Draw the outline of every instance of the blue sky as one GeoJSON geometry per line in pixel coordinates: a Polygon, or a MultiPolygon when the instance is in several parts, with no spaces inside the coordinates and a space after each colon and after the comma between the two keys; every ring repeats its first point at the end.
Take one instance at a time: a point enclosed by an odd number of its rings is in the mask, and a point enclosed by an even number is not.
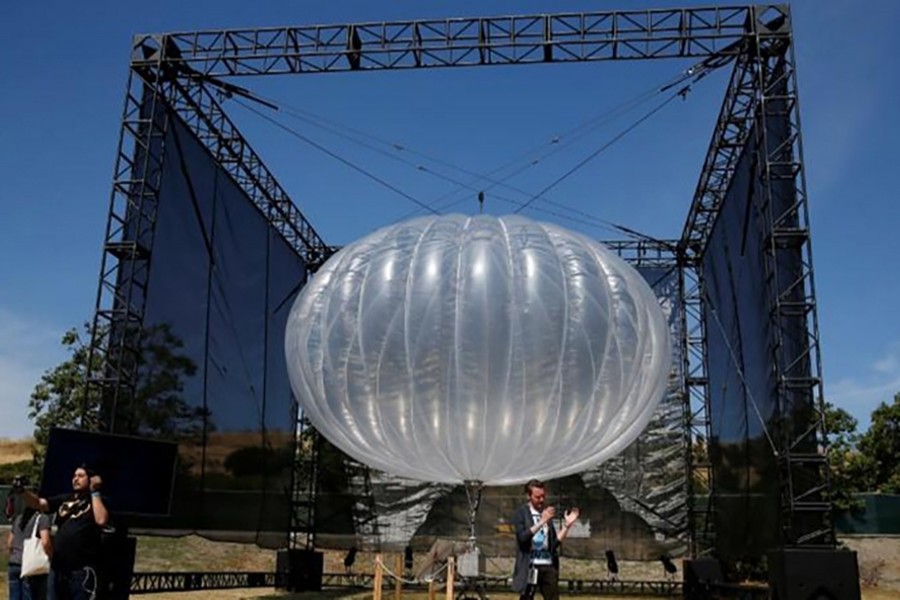
{"type": "MultiPolygon", "coordinates": [[[[0,438],[27,435],[32,429],[25,416],[28,396],[41,373],[64,358],[58,340],[64,330],[91,318],[132,36],[136,33],[442,17],[586,11],[695,4],[690,2],[606,2],[583,0],[440,0],[296,2],[172,1],[16,2],[3,7],[5,30],[0,42],[0,307],[0,438]]],[[[900,156],[900,71],[895,64],[900,52],[900,3],[889,0],[862,3],[812,0],[793,3],[794,24],[826,396],[867,424],[871,409],[900,391],[900,279],[895,261],[900,254],[900,202],[895,175],[900,156]]],[[[654,61],[244,79],[239,84],[331,123],[325,131],[282,111],[271,116],[427,204],[449,193],[461,212],[476,212],[475,192],[460,193],[452,181],[468,181],[472,172],[484,174],[523,156],[543,159],[507,183],[533,195],[651,110],[664,95],[615,119],[597,122],[612,110],[691,66],[691,61],[654,61]],[[338,126],[368,133],[369,144],[396,143],[407,149],[378,154],[332,133],[338,126]],[[548,156],[554,137],[564,149],[548,156]]],[[[679,236],[724,91],[725,71],[700,81],[684,101],[677,99],[552,190],[548,198],[592,216],[663,238],[679,236]]],[[[343,244],[409,214],[416,206],[231,102],[225,107],[288,192],[329,244],[343,244]]],[[[621,239],[611,231],[534,211],[532,217],[554,221],[601,239],[621,239]]],[[[528,198],[517,191],[497,187],[487,193],[487,210],[499,214],[511,210],[503,198],[528,198]]]]}

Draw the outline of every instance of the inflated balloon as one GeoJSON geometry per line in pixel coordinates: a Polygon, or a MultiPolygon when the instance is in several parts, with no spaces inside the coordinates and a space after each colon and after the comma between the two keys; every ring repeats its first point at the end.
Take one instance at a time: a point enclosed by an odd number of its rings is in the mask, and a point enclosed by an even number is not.
{"type": "Polygon", "coordinates": [[[518,483],[534,477],[550,479],[582,471],[622,451],[645,427],[666,387],[671,363],[667,324],[655,295],[641,276],[614,253],[593,240],[557,226],[515,216],[504,217],[451,215],[419,218],[386,227],[340,250],[320,269],[296,299],[287,326],[286,351],[293,390],[310,421],[327,439],[360,462],[397,475],[434,482],[478,481],[493,485],[518,483]]]}

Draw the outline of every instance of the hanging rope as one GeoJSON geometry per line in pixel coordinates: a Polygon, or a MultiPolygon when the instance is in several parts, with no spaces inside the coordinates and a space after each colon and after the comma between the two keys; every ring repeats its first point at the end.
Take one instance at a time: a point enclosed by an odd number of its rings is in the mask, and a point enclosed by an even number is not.
{"type": "MultiPolygon", "coordinates": [[[[486,192],[499,185],[528,197],[531,193],[506,184],[505,181],[585,136],[598,127],[626,113],[688,79],[698,80],[706,72],[696,65],[602,114],[583,123],[562,134],[556,135],[547,143],[527,152],[529,158],[528,163],[497,181],[492,175],[518,162],[522,158],[517,158],[485,175],[476,173],[410,148],[400,143],[386,141],[374,135],[343,125],[335,123],[283,102],[242,91],[241,96],[275,110],[281,110],[290,117],[302,121],[407,165],[419,172],[433,176],[467,190],[486,192]],[[465,182],[400,157],[397,153],[414,155],[472,177],[472,182],[465,182]],[[533,152],[546,145],[550,149],[537,158],[533,158],[533,152]],[[360,139],[360,137],[370,139],[392,150],[388,151],[360,139]],[[349,131],[351,135],[339,130],[349,131]]],[[[442,212],[465,200],[465,197],[446,206],[438,206],[441,200],[454,192],[439,198],[427,204],[415,198],[351,161],[315,142],[306,136],[251,107],[233,94],[225,94],[238,104],[325,153],[416,204],[419,208],[435,213],[442,212]]],[[[541,211],[595,227],[606,228],[621,232],[628,229],[542,197],[545,202],[601,223],[589,223],[548,210],[541,211]]],[[[518,213],[537,198],[532,195],[524,207],[520,201],[497,197],[520,207],[518,213]]],[[[585,160],[578,166],[552,185],[556,185],[583,165],[585,160]]],[[[624,134],[619,134],[607,147],[619,139],[624,134]]],[[[418,211],[413,211],[399,220],[405,219],[418,211]]],[[[590,156],[588,160],[599,154],[604,148],[590,156]]],[[[538,196],[546,193],[550,188],[545,188],[538,196]]],[[[686,93],[683,88],[679,93],[686,93]]]]}
{"type": "MultiPolygon", "coordinates": [[[[376,557],[376,563],[391,577],[396,580],[406,584],[413,585],[420,583],[420,581],[407,579],[400,575],[398,575],[391,571],[380,557],[376,557]]],[[[449,563],[444,563],[439,569],[431,574],[431,578],[435,578],[447,569],[449,563]]]]}
{"type": "Polygon", "coordinates": [[[688,86],[670,96],[664,101],[652,109],[600,147],[548,185],[534,195],[514,212],[519,213],[530,206],[534,201],[538,199],[572,175],[602,153],[661,110],[676,98],[684,95],[689,88],[688,86]]]}
{"type": "Polygon", "coordinates": [[[437,211],[422,201],[403,191],[392,184],[370,172],[361,166],[343,157],[328,149],[295,130],[283,124],[244,102],[238,99],[233,100],[246,109],[320,151],[394,192],[424,209],[435,214],[439,214],[437,211]]]}
{"type": "Polygon", "coordinates": [[[464,482],[468,503],[468,516],[469,532],[468,547],[469,551],[474,551],[476,547],[476,522],[477,512],[481,502],[483,489],[483,482],[476,480],[469,480],[464,482]]]}

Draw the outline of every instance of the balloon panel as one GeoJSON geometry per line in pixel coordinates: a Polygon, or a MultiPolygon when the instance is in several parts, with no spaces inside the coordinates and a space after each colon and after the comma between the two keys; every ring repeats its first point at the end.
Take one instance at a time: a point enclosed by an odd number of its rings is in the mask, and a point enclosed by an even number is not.
{"type": "Polygon", "coordinates": [[[506,217],[449,215],[419,218],[386,227],[342,249],[324,265],[297,298],[287,324],[286,349],[293,391],[316,429],[348,454],[377,469],[420,480],[452,483],[475,479],[493,485],[518,483],[534,477],[551,479],[580,471],[622,451],[644,428],[664,391],[671,363],[667,326],[656,296],[639,274],[613,252],[593,240],[560,227],[517,216],[506,217]]]}

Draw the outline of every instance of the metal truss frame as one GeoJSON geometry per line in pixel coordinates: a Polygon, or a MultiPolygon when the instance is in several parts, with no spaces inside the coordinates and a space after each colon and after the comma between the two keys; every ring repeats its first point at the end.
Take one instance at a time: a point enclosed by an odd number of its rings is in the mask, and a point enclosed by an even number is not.
{"type": "MultiPolygon", "coordinates": [[[[102,400],[107,410],[133,398],[162,162],[169,119],[174,115],[182,119],[313,271],[333,252],[287,195],[223,110],[218,98],[245,91],[223,77],[421,68],[695,57],[735,64],[682,235],[674,252],[669,244],[654,248],[650,241],[619,248],[635,261],[668,260],[671,254],[680,263],[686,308],[686,442],[690,483],[703,469],[711,488],[709,466],[691,460],[693,444],[708,435],[702,283],[697,269],[739,158],[755,124],[786,117],[792,129],[789,142],[766,152],[758,168],[769,197],[782,193],[787,180],[797,198],[785,214],[771,214],[767,260],[775,330],[787,334],[802,329],[807,340],[800,356],[786,356],[788,344],[773,339],[782,403],[786,407],[798,393],[814,394],[819,410],[807,427],[783,432],[786,523],[794,523],[794,511],[823,512],[828,483],[798,486],[799,478],[824,469],[822,453],[804,451],[823,443],[821,373],[810,242],[789,9],[784,5],[609,11],[569,14],[465,18],[140,35],[134,39],[102,257],[90,352],[89,386],[102,400]],[[788,282],[779,268],[779,257],[788,252],[801,253],[803,271],[788,282]]],[[[803,532],[790,524],[785,537],[791,543],[816,543],[829,538],[828,527],[803,532]]],[[[712,506],[689,493],[689,524],[695,524],[694,514],[708,515],[712,506]]],[[[708,547],[710,531],[692,532],[691,549],[695,554],[708,547]]],[[[754,139],[757,148],[766,148],[767,139],[754,139]]],[[[315,495],[315,485],[301,493],[315,495]]]]}
{"type": "Polygon", "coordinates": [[[679,259],[679,246],[677,241],[641,239],[642,240],[628,240],[624,241],[618,240],[611,241],[605,240],[601,242],[634,267],[679,268],[681,263],[679,259]]]}
{"type": "Polygon", "coordinates": [[[802,424],[783,418],[779,421],[778,455],[781,467],[783,542],[788,546],[834,546],[834,533],[828,496],[830,485],[825,449],[824,405],[807,198],[794,55],[789,11],[785,8],[752,7],[754,26],[742,43],[743,51],[737,58],[683,232],[681,246],[688,261],[699,264],[743,150],[753,151],[754,177],[761,185],[760,204],[766,226],[764,268],[768,289],[772,336],[770,347],[777,383],[776,396],[780,414],[788,413],[804,399],[815,408],[802,424]],[[789,130],[785,140],[772,139],[767,131],[776,124],[785,124],[789,130]],[[793,273],[788,265],[799,262],[799,271],[793,273]]]}
{"type": "Polygon", "coordinates": [[[162,148],[168,124],[168,117],[157,118],[165,92],[162,86],[146,86],[133,70],[129,75],[104,242],[89,358],[90,369],[87,378],[88,397],[99,396],[109,421],[99,425],[113,431],[119,400],[129,401],[135,394],[137,363],[156,214],[156,198],[158,194],[162,167],[162,148]]]}
{"type": "Polygon", "coordinates": [[[132,574],[130,590],[131,595],[171,592],[178,592],[217,589],[262,588],[273,588],[279,585],[284,577],[282,573],[268,572],[146,572],[132,574]]]}
{"type": "Polygon", "coordinates": [[[760,31],[751,50],[758,90],[753,146],[756,157],[756,179],[762,183],[760,205],[766,227],[764,270],[767,278],[772,337],[770,341],[776,376],[779,413],[783,541],[788,546],[811,546],[834,547],[835,541],[830,500],[830,478],[825,449],[824,402],[805,173],[803,162],[794,50],[788,31],[760,31]],[[788,130],[784,139],[769,135],[770,121],[786,125],[788,130]],[[812,405],[812,413],[796,409],[812,405]]]}
{"type": "MultiPolygon", "coordinates": [[[[136,46],[178,47],[178,55],[169,54],[170,63],[187,66],[199,75],[214,77],[436,67],[687,57],[707,57],[739,51],[731,45],[745,37],[748,23],[753,17],[753,6],[607,11],[561,14],[440,19],[249,29],[217,30],[142,36],[136,46]]],[[[139,51],[132,56],[132,66],[153,60],[139,51]]]]}
{"type": "Polygon", "coordinates": [[[318,476],[320,441],[320,435],[303,415],[299,405],[295,404],[295,418],[297,425],[297,439],[294,462],[292,466],[291,497],[291,517],[289,546],[293,548],[314,549],[316,545],[316,503],[319,480],[318,476]]]}
{"type": "MultiPolygon", "coordinates": [[[[670,597],[683,595],[683,582],[675,580],[616,580],[594,579],[569,579],[559,581],[559,588],[569,595],[586,595],[590,596],[605,595],[623,596],[630,595],[646,597],[651,596],[663,596],[670,597]]],[[[511,581],[506,577],[485,576],[476,578],[464,578],[457,580],[457,598],[477,596],[476,590],[482,593],[508,593],[511,581]]],[[[374,584],[374,575],[370,573],[349,574],[343,573],[325,573],[323,577],[323,585],[327,587],[371,589],[374,584]]],[[[424,590],[428,588],[427,584],[403,584],[406,589],[424,590]]],[[[386,579],[382,585],[386,588],[393,587],[393,582],[386,579]]]]}
{"type": "Polygon", "coordinates": [[[704,317],[705,313],[702,276],[697,265],[683,258],[679,283],[684,306],[682,329],[683,334],[684,386],[686,396],[684,404],[684,430],[686,451],[687,513],[689,521],[688,540],[690,555],[696,558],[714,551],[715,543],[713,490],[714,486],[713,472],[709,458],[708,445],[711,437],[710,424],[710,401],[707,372],[707,340],[704,317]]]}
{"type": "MultiPolygon", "coordinates": [[[[287,574],[279,572],[250,572],[149,572],[132,574],[130,593],[134,595],[169,592],[267,587],[282,587],[287,574]]],[[[665,580],[618,580],[614,581],[600,580],[562,580],[559,585],[573,595],[601,595],[682,596],[683,585],[681,581],[665,580]]],[[[323,587],[335,589],[372,589],[375,579],[373,573],[323,573],[322,578],[323,587]]],[[[483,577],[476,580],[462,581],[457,586],[461,591],[466,583],[485,592],[507,592],[510,584],[506,577],[483,577]]],[[[428,584],[405,584],[406,589],[427,590],[428,584]]],[[[393,587],[393,582],[385,580],[383,584],[385,589],[393,587]]]]}
{"type": "Polygon", "coordinates": [[[652,240],[604,241],[605,245],[635,267],[655,267],[677,269],[681,312],[680,337],[677,341],[684,361],[682,366],[683,420],[688,547],[691,556],[703,556],[713,551],[715,542],[714,529],[713,474],[707,450],[710,433],[708,381],[706,373],[707,341],[705,327],[702,279],[698,264],[687,256],[684,245],[678,241],[652,240]]]}

